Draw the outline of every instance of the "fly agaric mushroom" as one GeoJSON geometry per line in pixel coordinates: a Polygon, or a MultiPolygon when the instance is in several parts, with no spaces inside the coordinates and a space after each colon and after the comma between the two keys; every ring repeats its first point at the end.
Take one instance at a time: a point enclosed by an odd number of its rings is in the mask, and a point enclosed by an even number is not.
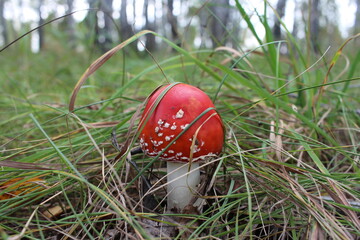
{"type": "Polygon", "coordinates": [[[222,121],[209,97],[201,90],[193,86],[180,83],[162,86],[150,96],[144,110],[140,123],[140,145],[144,153],[149,156],[154,157],[159,155],[159,159],[167,161],[167,207],[170,211],[179,212],[190,203],[192,197],[196,195],[196,190],[200,180],[199,161],[216,156],[221,152],[224,141],[224,133],[222,121]]]}

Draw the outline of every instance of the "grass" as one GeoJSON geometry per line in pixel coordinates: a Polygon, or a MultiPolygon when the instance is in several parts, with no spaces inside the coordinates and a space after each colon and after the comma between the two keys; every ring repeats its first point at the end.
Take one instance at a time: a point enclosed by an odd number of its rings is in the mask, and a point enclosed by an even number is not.
{"type": "MultiPolygon", "coordinates": [[[[191,50],[180,47],[171,41],[155,33],[144,31],[137,35],[154,34],[177,53],[170,56],[152,53],[141,59],[124,58],[124,51],[136,36],[114,48],[110,55],[92,57],[94,53],[75,56],[68,50],[30,54],[28,48],[20,47],[22,39],[2,53],[0,77],[3,84],[0,102],[1,152],[0,199],[0,236],[5,239],[9,238],[46,239],[54,235],[64,239],[141,238],[150,238],[158,234],[160,224],[162,237],[173,234],[172,238],[214,239],[316,239],[320,238],[341,239],[358,239],[360,234],[359,116],[359,56],[350,51],[357,44],[354,38],[322,55],[313,54],[311,49],[303,51],[304,45],[288,32],[285,41],[274,42],[267,21],[262,21],[267,33],[265,41],[258,37],[258,47],[245,53],[229,48],[191,50]],[[179,81],[186,82],[202,88],[213,99],[226,127],[226,143],[222,155],[202,165],[205,193],[202,197],[206,203],[201,214],[193,210],[177,215],[165,213],[165,168],[163,163],[140,154],[133,155],[130,162],[121,157],[112,143],[114,131],[118,144],[126,150],[137,147],[136,130],[141,104],[154,88],[162,83],[179,81]],[[280,45],[286,45],[290,51],[286,56],[280,55],[280,45]],[[144,185],[144,176],[153,185],[148,192],[144,185]],[[98,57],[105,61],[100,64],[93,59],[98,57]],[[80,78],[89,65],[90,70],[80,78]]],[[[257,34],[251,18],[237,1],[237,6],[253,35],[257,34]]]]}

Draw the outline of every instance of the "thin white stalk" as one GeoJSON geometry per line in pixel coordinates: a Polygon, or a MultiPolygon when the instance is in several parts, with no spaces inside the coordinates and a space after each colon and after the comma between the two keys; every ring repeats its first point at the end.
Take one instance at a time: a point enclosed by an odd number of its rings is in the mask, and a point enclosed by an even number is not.
{"type": "Polygon", "coordinates": [[[200,176],[199,163],[191,163],[191,167],[189,163],[170,162],[170,160],[167,164],[167,193],[167,207],[169,211],[176,212],[181,212],[185,206],[189,204],[193,196],[196,195],[198,185],[200,181],[200,176]]]}

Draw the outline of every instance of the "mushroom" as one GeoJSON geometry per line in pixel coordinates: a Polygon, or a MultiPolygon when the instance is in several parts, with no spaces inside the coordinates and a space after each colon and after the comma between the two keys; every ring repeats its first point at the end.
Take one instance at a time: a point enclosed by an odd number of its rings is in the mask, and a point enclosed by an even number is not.
{"type": "Polygon", "coordinates": [[[201,90],[193,86],[181,83],[176,83],[163,86],[154,92],[149,98],[144,110],[140,123],[140,146],[145,154],[152,157],[158,156],[160,160],[167,160],[167,209],[173,212],[180,212],[189,204],[191,200],[197,193],[197,187],[200,182],[200,176],[199,161],[216,156],[221,152],[224,141],[224,131],[222,121],[218,113],[214,110],[214,105],[208,96],[201,90]]]}

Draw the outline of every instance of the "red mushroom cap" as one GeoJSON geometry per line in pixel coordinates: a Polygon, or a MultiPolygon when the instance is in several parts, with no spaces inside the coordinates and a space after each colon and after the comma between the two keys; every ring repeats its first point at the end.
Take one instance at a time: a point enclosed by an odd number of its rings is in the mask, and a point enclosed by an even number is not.
{"type": "Polygon", "coordinates": [[[147,156],[156,156],[162,151],[186,128],[188,128],[178,139],[161,154],[160,159],[180,162],[197,161],[203,159],[208,156],[216,156],[221,152],[224,141],[224,132],[222,120],[218,114],[214,109],[209,110],[194,123],[190,125],[196,118],[209,108],[215,108],[209,97],[201,90],[193,86],[180,83],[171,87],[165,94],[158,104],[150,117],[146,120],[151,111],[152,107],[159,96],[169,85],[163,86],[151,95],[145,107],[140,124],[145,124],[139,136],[141,148],[147,156]],[[192,147],[193,139],[196,134],[195,144],[192,147]]]}

